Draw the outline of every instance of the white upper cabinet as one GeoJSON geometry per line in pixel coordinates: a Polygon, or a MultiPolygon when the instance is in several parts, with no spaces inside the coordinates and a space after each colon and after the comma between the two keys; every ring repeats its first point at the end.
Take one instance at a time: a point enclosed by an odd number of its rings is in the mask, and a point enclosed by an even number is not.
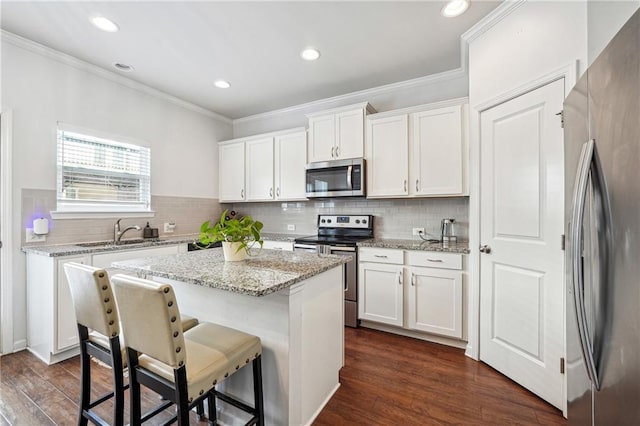
{"type": "Polygon", "coordinates": [[[219,202],[236,202],[245,200],[245,146],[244,142],[238,142],[234,143],[219,144],[219,202]]]}
{"type": "Polygon", "coordinates": [[[305,130],[275,137],[275,160],[274,164],[275,200],[302,200],[306,199],[305,195],[306,177],[305,171],[307,143],[306,131],[305,130]]]}
{"type": "Polygon", "coordinates": [[[366,153],[367,163],[367,181],[369,197],[404,196],[408,195],[409,164],[408,147],[408,114],[368,120],[367,137],[367,149],[366,153]]]}
{"type": "Polygon", "coordinates": [[[289,201],[306,199],[305,195],[306,175],[305,171],[307,146],[306,141],[306,131],[303,127],[289,130],[253,136],[239,140],[226,141],[219,144],[219,182],[220,202],[265,201],[289,201]]]}
{"type": "Polygon", "coordinates": [[[463,103],[466,99],[449,101],[368,116],[366,149],[367,155],[367,197],[374,198],[422,197],[435,196],[458,196],[467,195],[467,165],[468,161],[467,124],[467,106],[463,103]]]}
{"type": "Polygon", "coordinates": [[[413,163],[411,169],[411,193],[419,196],[442,195],[462,195],[464,191],[463,181],[466,170],[464,166],[466,158],[464,150],[462,111],[462,105],[452,106],[411,114],[412,130],[411,142],[413,163]]]}
{"type": "Polygon", "coordinates": [[[247,141],[245,145],[246,177],[246,201],[262,201],[273,200],[275,196],[274,181],[274,137],[268,137],[247,141]]]}
{"type": "Polygon", "coordinates": [[[309,122],[308,162],[328,161],[339,159],[358,158],[364,156],[364,121],[366,114],[376,112],[368,103],[362,103],[307,115],[309,122]]]}

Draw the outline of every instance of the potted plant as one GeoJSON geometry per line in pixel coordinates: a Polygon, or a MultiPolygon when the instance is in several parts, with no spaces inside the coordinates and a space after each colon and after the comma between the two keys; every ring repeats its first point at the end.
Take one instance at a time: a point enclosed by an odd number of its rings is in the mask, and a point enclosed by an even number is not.
{"type": "Polygon", "coordinates": [[[258,243],[262,248],[263,242],[260,235],[263,226],[262,222],[254,221],[251,216],[244,216],[241,220],[230,215],[227,209],[222,214],[218,223],[210,227],[210,221],[207,221],[202,224],[200,230],[200,242],[204,245],[208,245],[217,242],[222,242],[225,260],[230,261],[239,261],[245,259],[251,247],[258,243]]]}

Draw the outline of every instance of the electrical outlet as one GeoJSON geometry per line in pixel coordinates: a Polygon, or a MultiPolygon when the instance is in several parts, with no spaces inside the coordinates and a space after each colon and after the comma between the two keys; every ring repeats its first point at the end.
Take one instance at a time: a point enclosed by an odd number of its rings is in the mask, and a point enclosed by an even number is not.
{"type": "Polygon", "coordinates": [[[287,226],[287,230],[290,231],[294,231],[296,228],[295,224],[288,224],[287,226]]]}
{"type": "Polygon", "coordinates": [[[174,233],[175,228],[176,226],[175,222],[165,222],[164,225],[164,233],[174,233]]]}
{"type": "Polygon", "coordinates": [[[422,234],[423,236],[425,232],[425,228],[413,228],[412,231],[412,235],[416,236],[422,234]]]}
{"type": "Polygon", "coordinates": [[[25,241],[27,243],[38,242],[42,242],[46,241],[46,235],[42,235],[34,234],[33,229],[34,228],[26,228],[25,241]]]}

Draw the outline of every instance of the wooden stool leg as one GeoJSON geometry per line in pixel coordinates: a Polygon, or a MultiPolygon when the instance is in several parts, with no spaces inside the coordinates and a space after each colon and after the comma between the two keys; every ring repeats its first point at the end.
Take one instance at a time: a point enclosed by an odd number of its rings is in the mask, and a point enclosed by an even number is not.
{"type": "Polygon", "coordinates": [[[189,426],[189,407],[186,372],[186,367],[183,366],[174,371],[174,379],[176,395],[177,416],[178,426],[189,426]]]}
{"type": "Polygon", "coordinates": [[[90,357],[86,351],[85,343],[81,341],[81,353],[80,357],[81,365],[81,387],[80,392],[81,392],[79,408],[78,426],[85,426],[88,424],[88,420],[84,413],[90,409],[90,384],[91,380],[90,367],[90,357]]]}
{"type": "Polygon", "coordinates": [[[257,426],[264,426],[264,412],[263,399],[262,378],[261,359],[261,355],[253,359],[253,371],[254,393],[254,401],[256,412],[258,419],[257,426]]]}
{"type": "Polygon", "coordinates": [[[217,414],[215,394],[215,392],[214,394],[215,388],[209,394],[208,399],[207,397],[208,411],[208,420],[209,424],[214,425],[216,425],[217,421],[217,414]]]}
{"type": "Polygon", "coordinates": [[[140,389],[140,384],[137,379],[137,376],[138,356],[137,352],[127,347],[127,352],[129,376],[130,411],[130,426],[137,426],[141,425],[141,405],[140,396],[141,398],[140,389]]]}
{"type": "Polygon", "coordinates": [[[203,401],[199,401],[196,407],[197,419],[198,421],[202,421],[204,417],[204,403],[203,401]]]}
{"type": "Polygon", "coordinates": [[[112,359],[112,369],[114,389],[114,413],[113,418],[114,426],[120,426],[124,424],[124,392],[123,365],[119,337],[114,337],[110,339],[110,347],[112,359]]]}

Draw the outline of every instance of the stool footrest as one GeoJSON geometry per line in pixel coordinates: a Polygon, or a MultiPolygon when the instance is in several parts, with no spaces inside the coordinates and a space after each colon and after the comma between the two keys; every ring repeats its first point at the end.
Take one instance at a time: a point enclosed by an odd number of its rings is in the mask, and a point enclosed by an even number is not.
{"type": "Polygon", "coordinates": [[[221,400],[238,408],[250,414],[255,415],[257,414],[256,409],[234,398],[219,391],[213,389],[212,393],[221,400]]]}

